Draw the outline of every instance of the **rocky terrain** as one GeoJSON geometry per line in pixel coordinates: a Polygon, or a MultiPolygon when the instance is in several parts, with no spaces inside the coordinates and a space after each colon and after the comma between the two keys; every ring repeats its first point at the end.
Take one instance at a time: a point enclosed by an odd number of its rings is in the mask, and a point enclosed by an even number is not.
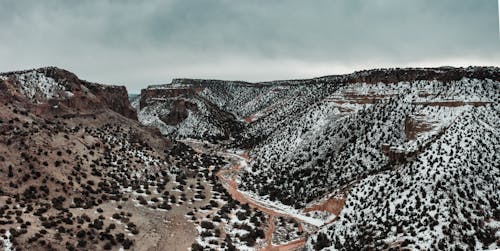
{"type": "Polygon", "coordinates": [[[5,250],[123,250],[486,250],[500,248],[499,168],[500,134],[500,69],[492,67],[380,69],[309,79],[252,83],[233,81],[190,79],[175,79],[169,84],[151,86],[142,90],[140,96],[129,96],[124,87],[89,83],[62,69],[50,67],[38,69],[0,74],[0,246],[5,250]]]}

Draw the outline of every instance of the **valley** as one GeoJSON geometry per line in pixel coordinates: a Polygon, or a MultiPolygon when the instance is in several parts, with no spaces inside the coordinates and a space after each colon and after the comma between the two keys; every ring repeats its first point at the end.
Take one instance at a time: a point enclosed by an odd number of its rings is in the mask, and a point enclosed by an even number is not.
{"type": "Polygon", "coordinates": [[[239,81],[176,79],[169,84],[149,86],[130,99],[125,88],[88,82],[67,71],[53,67],[0,74],[0,247],[6,250],[202,250],[445,250],[494,249],[500,246],[499,238],[500,128],[500,70],[494,67],[381,69],[307,79],[251,83],[239,81]]]}

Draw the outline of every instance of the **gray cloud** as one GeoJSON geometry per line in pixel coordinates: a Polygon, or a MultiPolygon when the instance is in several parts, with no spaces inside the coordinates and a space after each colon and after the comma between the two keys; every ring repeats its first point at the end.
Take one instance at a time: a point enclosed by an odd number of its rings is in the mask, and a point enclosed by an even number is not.
{"type": "Polygon", "coordinates": [[[134,93],[148,84],[169,82],[172,77],[193,77],[237,79],[252,81],[315,76],[375,67],[441,65],[500,65],[500,40],[498,32],[497,1],[453,0],[426,0],[412,1],[390,0],[322,0],[312,1],[284,0],[266,1],[262,0],[244,1],[219,0],[115,1],[111,0],[79,1],[50,0],[46,1],[7,0],[0,3],[0,71],[11,70],[53,65],[68,69],[89,80],[125,85],[134,93]]]}

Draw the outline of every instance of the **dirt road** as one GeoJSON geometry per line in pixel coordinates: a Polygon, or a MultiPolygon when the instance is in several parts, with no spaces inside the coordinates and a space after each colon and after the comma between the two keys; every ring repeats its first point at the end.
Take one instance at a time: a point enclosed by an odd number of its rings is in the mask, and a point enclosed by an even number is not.
{"type": "MultiPolygon", "coordinates": [[[[273,245],[272,240],[275,227],[274,221],[277,217],[281,217],[291,219],[295,219],[299,224],[299,230],[305,230],[302,224],[308,224],[319,227],[325,224],[329,223],[303,215],[289,213],[284,210],[275,208],[246,194],[238,189],[238,178],[240,173],[244,167],[250,161],[248,152],[243,152],[240,154],[231,153],[224,150],[218,153],[230,160],[232,164],[229,168],[219,170],[216,175],[221,183],[234,200],[236,200],[243,204],[248,204],[250,207],[255,208],[265,213],[268,217],[268,228],[265,234],[265,246],[259,249],[263,251],[292,251],[301,250],[305,244],[306,238],[300,238],[278,245],[273,245]]],[[[325,211],[337,215],[342,209],[345,203],[345,198],[332,198],[304,210],[304,212],[319,211],[325,211]]],[[[183,142],[190,144],[196,151],[205,152],[204,146],[206,143],[190,140],[183,142]]]]}

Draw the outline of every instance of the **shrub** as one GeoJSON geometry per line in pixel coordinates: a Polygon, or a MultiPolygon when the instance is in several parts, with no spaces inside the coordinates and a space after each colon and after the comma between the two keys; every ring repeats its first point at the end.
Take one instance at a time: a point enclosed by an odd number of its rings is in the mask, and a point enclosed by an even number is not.
{"type": "Polygon", "coordinates": [[[331,243],[328,237],[322,232],[320,232],[317,237],[316,241],[314,244],[314,249],[316,250],[320,250],[331,245],[331,243]]]}

